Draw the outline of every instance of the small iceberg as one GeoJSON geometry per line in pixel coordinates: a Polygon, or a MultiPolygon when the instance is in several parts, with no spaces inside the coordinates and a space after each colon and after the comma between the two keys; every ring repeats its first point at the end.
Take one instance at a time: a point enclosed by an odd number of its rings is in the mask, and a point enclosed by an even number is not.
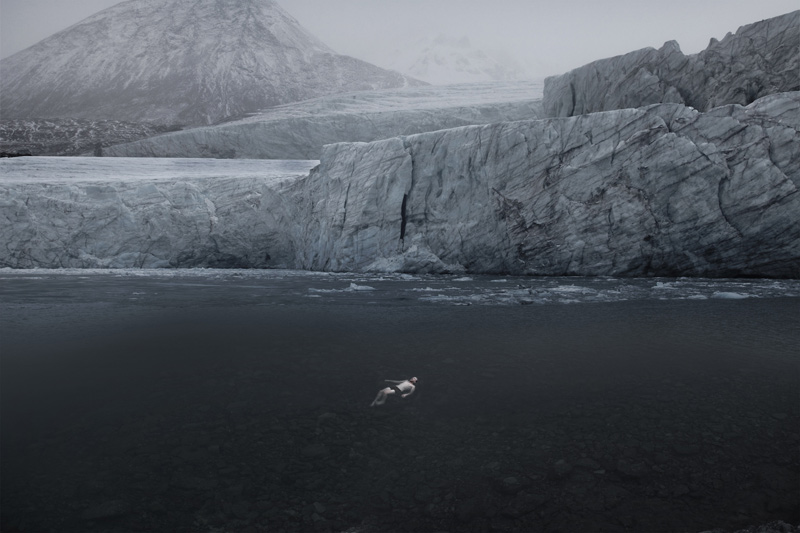
{"type": "Polygon", "coordinates": [[[358,285],[355,283],[351,283],[348,289],[346,290],[353,291],[374,291],[375,289],[376,288],[370,286],[364,285],[358,285]]]}
{"type": "Polygon", "coordinates": [[[733,292],[714,292],[711,297],[717,299],[746,299],[750,297],[749,295],[733,292]]]}

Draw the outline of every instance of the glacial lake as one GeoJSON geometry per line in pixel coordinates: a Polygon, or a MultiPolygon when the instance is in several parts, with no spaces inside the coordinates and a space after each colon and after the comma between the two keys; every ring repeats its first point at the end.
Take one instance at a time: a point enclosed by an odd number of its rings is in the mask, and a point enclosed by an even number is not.
{"type": "Polygon", "coordinates": [[[236,270],[0,270],[0,447],[3,531],[331,531],[355,533],[386,531],[678,531],[731,530],[778,520],[800,521],[800,325],[800,280],[752,280],[644,279],[376,275],[236,270]],[[386,380],[419,377],[416,393],[405,399],[391,397],[380,409],[368,406],[386,380]]]}

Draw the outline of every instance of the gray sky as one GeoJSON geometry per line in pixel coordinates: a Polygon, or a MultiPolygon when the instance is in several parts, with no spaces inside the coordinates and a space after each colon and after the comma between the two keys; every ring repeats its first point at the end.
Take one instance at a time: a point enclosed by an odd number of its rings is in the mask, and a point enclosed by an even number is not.
{"type": "MultiPolygon", "coordinates": [[[[796,0],[601,0],[277,0],[306,28],[337,51],[379,64],[396,48],[404,42],[442,33],[457,37],[468,35],[474,45],[486,49],[503,49],[520,60],[540,66],[542,75],[560,73],[594,60],[624,53],[648,46],[659,47],[667,40],[678,40],[684,53],[696,53],[706,47],[711,37],[722,38],[728,31],[735,32],[739,26],[793,11],[800,5],[796,0]]],[[[0,0],[0,57],[6,57],[119,1],[115,0],[0,0]]]]}

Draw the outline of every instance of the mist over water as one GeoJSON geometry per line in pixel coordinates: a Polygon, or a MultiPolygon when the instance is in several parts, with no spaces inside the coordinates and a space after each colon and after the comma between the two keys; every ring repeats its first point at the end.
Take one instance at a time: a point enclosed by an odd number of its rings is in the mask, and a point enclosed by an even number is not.
{"type": "Polygon", "coordinates": [[[388,531],[401,526],[420,531],[484,529],[574,531],[585,527],[660,531],[730,528],[777,519],[797,522],[798,420],[797,390],[800,301],[797,282],[765,280],[725,281],[502,278],[487,276],[375,276],[252,271],[5,271],[0,272],[3,529],[76,531],[183,530],[259,527],[280,530],[388,531]],[[367,407],[385,380],[412,377],[420,377],[417,393],[404,400],[393,398],[381,409],[367,407]],[[47,507],[57,493],[68,505],[47,507]],[[407,510],[414,518],[400,517],[394,509],[407,510]]]}

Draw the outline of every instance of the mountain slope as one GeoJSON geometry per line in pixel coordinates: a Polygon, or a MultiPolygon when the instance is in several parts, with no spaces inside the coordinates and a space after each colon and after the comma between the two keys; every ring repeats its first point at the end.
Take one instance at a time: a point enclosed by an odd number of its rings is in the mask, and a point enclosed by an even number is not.
{"type": "Polygon", "coordinates": [[[73,156],[87,153],[102,154],[102,148],[115,144],[129,143],[170,131],[169,126],[106,120],[70,119],[54,119],[26,120],[17,119],[9,120],[0,120],[0,154],[21,154],[40,156],[73,156]]]}
{"type": "Polygon", "coordinates": [[[345,91],[400,87],[422,83],[350,57],[337,54],[303,28],[273,0],[129,0],[99,13],[0,62],[0,107],[4,119],[65,117],[195,125],[206,124],[272,106],[345,91]]]}

